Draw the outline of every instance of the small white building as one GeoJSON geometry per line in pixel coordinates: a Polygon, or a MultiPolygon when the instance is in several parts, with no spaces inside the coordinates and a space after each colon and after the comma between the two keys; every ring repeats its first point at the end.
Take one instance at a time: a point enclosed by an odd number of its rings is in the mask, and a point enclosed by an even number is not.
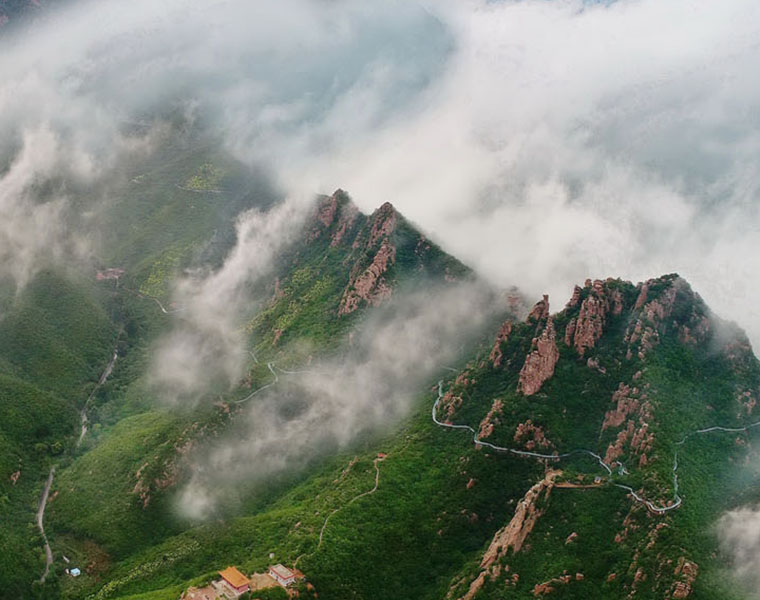
{"type": "Polygon", "coordinates": [[[297,575],[295,572],[281,564],[277,564],[269,567],[268,572],[271,577],[284,587],[286,587],[292,584],[296,581],[297,575]]]}

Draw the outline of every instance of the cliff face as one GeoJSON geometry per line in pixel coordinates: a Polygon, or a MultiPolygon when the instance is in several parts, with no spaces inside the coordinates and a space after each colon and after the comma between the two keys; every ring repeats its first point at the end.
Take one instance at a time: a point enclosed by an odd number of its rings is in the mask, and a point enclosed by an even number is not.
{"type": "MultiPolygon", "coordinates": [[[[365,269],[361,260],[355,263],[340,303],[338,315],[346,315],[352,313],[364,303],[375,307],[392,296],[392,287],[385,276],[396,261],[396,248],[392,240],[392,235],[396,227],[397,217],[396,211],[390,203],[386,203],[372,215],[370,229],[365,243],[363,239],[364,231],[360,231],[352,245],[353,250],[361,250],[365,257],[372,256],[370,264],[365,269]]],[[[333,238],[334,244],[338,233],[333,238]]]]}
{"type": "Polygon", "coordinates": [[[550,315],[546,320],[546,324],[540,336],[533,338],[531,346],[531,351],[527,356],[520,372],[518,390],[529,396],[538,392],[545,381],[552,377],[556,364],[559,359],[559,353],[556,343],[556,334],[552,318],[550,315]]]}

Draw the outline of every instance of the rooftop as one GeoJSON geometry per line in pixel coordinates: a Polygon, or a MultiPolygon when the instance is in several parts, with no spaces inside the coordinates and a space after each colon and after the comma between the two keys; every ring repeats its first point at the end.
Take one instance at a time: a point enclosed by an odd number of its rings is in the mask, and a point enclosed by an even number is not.
{"type": "Polygon", "coordinates": [[[231,566],[219,572],[220,576],[234,587],[240,587],[244,585],[249,584],[248,578],[235,567],[231,566]]]}
{"type": "Polygon", "coordinates": [[[287,579],[295,576],[295,573],[286,567],[281,564],[277,564],[269,567],[270,571],[285,579],[287,579]]]}

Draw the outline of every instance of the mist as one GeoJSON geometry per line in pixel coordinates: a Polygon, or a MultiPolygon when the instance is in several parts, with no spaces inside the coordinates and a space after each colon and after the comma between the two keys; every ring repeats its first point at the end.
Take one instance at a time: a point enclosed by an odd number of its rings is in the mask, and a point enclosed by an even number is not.
{"type": "Polygon", "coordinates": [[[271,363],[278,377],[277,383],[243,405],[243,413],[223,439],[216,440],[191,460],[192,476],[177,500],[182,515],[194,519],[211,517],[221,506],[227,508],[246,494],[254,493],[273,476],[283,473],[295,474],[321,456],[348,448],[363,436],[387,430],[409,414],[425,385],[451,361],[460,361],[466,348],[483,330],[483,326],[496,314],[504,310],[502,298],[488,286],[470,281],[421,292],[401,293],[366,319],[334,358],[288,369],[271,363]]]}
{"type": "MultiPolygon", "coordinates": [[[[757,82],[759,7],[749,0],[734,0],[697,7],[691,0],[620,0],[608,3],[522,1],[388,2],[289,0],[275,4],[176,0],[158,3],[140,0],[133,2],[81,2],[33,28],[5,37],[0,90],[0,125],[10,166],[34,132],[48,131],[68,158],[95,177],[118,161],[120,128],[126,119],[150,117],[169,107],[191,111],[224,139],[230,151],[246,162],[265,166],[288,196],[348,189],[366,211],[389,199],[442,245],[500,286],[516,284],[533,297],[545,292],[561,300],[585,277],[622,276],[636,281],[674,270],[686,277],[717,312],[742,324],[756,344],[760,339],[760,318],[751,287],[760,260],[757,204],[760,148],[757,82]]],[[[59,255],[65,233],[31,239],[29,248],[4,239],[2,251],[27,255],[22,280],[45,252],[59,255]]],[[[36,226],[28,210],[4,209],[5,222],[36,226]]]]}
{"type": "Polygon", "coordinates": [[[756,567],[760,562],[760,507],[742,507],[725,513],[719,520],[717,526],[718,535],[722,550],[731,560],[734,575],[737,581],[752,598],[760,598],[760,573],[756,567]]]}
{"type": "MultiPolygon", "coordinates": [[[[760,5],[754,0],[701,3],[690,0],[544,1],[433,0],[385,2],[301,0],[261,3],[244,0],[84,1],[0,40],[0,274],[23,286],[43,265],[77,260],[98,252],[98,235],[65,184],[40,197],[39,188],[60,178],[105,190],[127,154],[150,152],[151,136],[176,114],[214,134],[237,159],[267,173],[286,200],[268,213],[250,212],[238,217],[237,243],[219,269],[188,274],[174,284],[174,298],[182,309],[157,347],[149,376],[159,396],[174,404],[195,404],[215,389],[235,386],[243,372],[246,348],[238,321],[252,300],[251,289],[270,274],[278,253],[298,231],[312,195],[342,187],[368,212],[388,200],[444,248],[499,287],[517,286],[529,297],[549,292],[556,307],[569,297],[574,283],[609,276],[638,280],[678,271],[720,316],[739,322],[757,347],[760,342],[760,315],[753,285],[760,268],[760,78],[760,5]],[[144,125],[145,135],[126,133],[134,121],[144,125]]],[[[315,374],[302,391],[299,419],[281,419],[269,398],[250,410],[251,434],[219,448],[197,472],[185,503],[187,514],[205,515],[215,505],[214,486],[224,487],[245,461],[244,476],[254,480],[300,461],[316,446],[345,447],[352,435],[395,421],[408,410],[409,394],[447,355],[447,336],[440,344],[401,352],[402,362],[388,356],[383,343],[365,340],[365,363],[320,365],[346,374],[340,386],[315,374]],[[427,352],[432,362],[419,370],[406,370],[427,352]],[[287,444],[272,439],[271,431],[282,431],[287,444]]],[[[399,314],[435,340],[442,323],[399,308],[399,314]]],[[[440,311],[463,325],[457,300],[440,311]]]]}

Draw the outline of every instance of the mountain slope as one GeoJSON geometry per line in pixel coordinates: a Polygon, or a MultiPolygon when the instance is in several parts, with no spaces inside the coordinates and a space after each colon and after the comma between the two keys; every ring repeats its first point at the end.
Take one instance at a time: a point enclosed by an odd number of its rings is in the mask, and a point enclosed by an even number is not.
{"type": "MultiPolygon", "coordinates": [[[[235,500],[218,513],[219,520],[200,525],[177,518],[174,503],[195,459],[212,450],[216,440],[246,432],[242,400],[253,405],[270,397],[293,403],[288,373],[357,351],[353,341],[375,314],[392,314],[408,292],[426,298],[428,310],[441,311],[440,286],[476,286],[476,276],[425,238],[389,204],[364,216],[341,190],[319,199],[294,244],[279,257],[270,283],[252,292],[258,299],[241,318],[253,348],[243,381],[210,405],[178,413],[159,408],[143,378],[150,359],[149,344],[170,322],[152,296],[134,293],[163,252],[171,254],[171,239],[144,265],[136,254],[120,284],[101,282],[104,301],[124,325],[123,354],[112,377],[96,394],[90,414],[94,427],[83,448],[56,476],[47,513],[56,562],[48,590],[69,598],[174,598],[193,582],[206,581],[217,569],[233,563],[248,572],[267,568],[272,553],[283,564],[298,564],[322,598],[533,598],[547,594],[563,598],[739,598],[727,582],[710,524],[726,508],[755,499],[752,486],[755,433],[753,414],[760,385],[760,368],[745,336],[736,327],[717,318],[681,278],[671,274],[636,285],[621,280],[587,281],[559,313],[552,313],[545,297],[522,320],[520,295],[510,294],[491,330],[474,345],[462,337],[456,364],[447,364],[419,390],[413,412],[399,428],[367,432],[345,449],[307,459],[307,465],[274,477],[254,495],[241,480],[235,500]],[[64,553],[86,568],[79,579],[59,578],[64,553]],[[672,472],[677,451],[679,488],[676,494],[672,472]],[[693,433],[716,425],[737,430],[693,433]]],[[[200,223],[182,261],[198,260],[204,228],[200,223]]],[[[61,347],[77,347],[78,338],[64,335],[61,347]]],[[[160,277],[164,301],[171,270],[160,277]]],[[[9,354],[7,368],[11,374],[19,361],[9,354]]],[[[201,178],[215,174],[200,168],[201,178]]]]}
{"type": "MultiPolygon", "coordinates": [[[[481,439],[500,447],[549,455],[581,449],[595,453],[604,463],[585,453],[558,460],[545,460],[547,469],[561,469],[524,501],[528,512],[498,533],[477,567],[452,588],[452,597],[476,598],[527,597],[552,593],[565,598],[660,597],[727,597],[730,589],[714,555],[716,542],[706,523],[710,523],[746,489],[732,470],[751,455],[756,429],[739,430],[758,421],[752,414],[760,383],[758,364],[743,333],[714,316],[683,280],[672,274],[634,286],[617,280],[587,282],[560,313],[550,315],[547,301],[539,302],[526,323],[506,324],[488,359],[472,365],[450,386],[442,400],[442,414],[453,423],[469,423],[481,439]],[[716,425],[737,430],[699,432],[716,425]],[[679,487],[676,492],[673,475],[676,464],[679,487]]],[[[750,469],[742,477],[757,477],[750,469]]]]}

